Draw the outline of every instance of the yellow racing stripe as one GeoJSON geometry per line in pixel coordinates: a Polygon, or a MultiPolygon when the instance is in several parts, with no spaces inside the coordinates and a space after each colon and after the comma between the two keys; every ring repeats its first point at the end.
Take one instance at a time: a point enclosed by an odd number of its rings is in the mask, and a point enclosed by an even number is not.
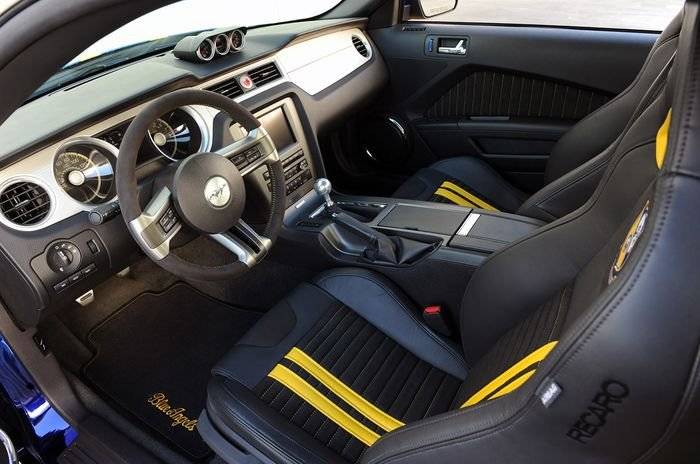
{"type": "Polygon", "coordinates": [[[405,425],[405,424],[389,415],[365,399],[328,371],[300,349],[295,347],[288,353],[285,357],[305,370],[332,392],[352,407],[385,431],[389,432],[405,425]]]}
{"type": "Polygon", "coordinates": [[[461,206],[472,207],[477,206],[469,202],[465,199],[455,193],[443,188],[438,188],[434,194],[440,196],[449,200],[453,203],[461,206]]]}
{"type": "Polygon", "coordinates": [[[442,182],[441,188],[449,190],[457,194],[470,202],[478,207],[482,209],[494,211],[498,211],[498,209],[488,203],[455,184],[449,181],[442,182]]]}
{"type": "Polygon", "coordinates": [[[656,162],[659,169],[661,169],[666,155],[668,144],[668,138],[671,122],[672,114],[672,110],[670,110],[664,122],[660,128],[657,134],[656,143],[656,162]]]}
{"type": "MultiPolygon", "coordinates": [[[[463,408],[475,405],[488,397],[512,380],[521,372],[534,364],[543,360],[553,350],[558,341],[553,341],[536,350],[524,358],[504,372],[468,399],[462,406],[463,408]]],[[[505,393],[509,393],[523,384],[532,374],[523,379],[526,374],[514,380],[520,384],[505,393]]]]}
{"type": "Polygon", "coordinates": [[[514,391],[524,384],[530,377],[536,373],[536,369],[532,369],[518,377],[503,388],[492,395],[489,400],[497,398],[505,395],[514,391]]]}
{"type": "Polygon", "coordinates": [[[369,447],[379,439],[379,435],[362,424],[328,399],[303,379],[286,367],[278,364],[268,375],[270,377],[279,382],[304,400],[347,432],[369,447]]]}

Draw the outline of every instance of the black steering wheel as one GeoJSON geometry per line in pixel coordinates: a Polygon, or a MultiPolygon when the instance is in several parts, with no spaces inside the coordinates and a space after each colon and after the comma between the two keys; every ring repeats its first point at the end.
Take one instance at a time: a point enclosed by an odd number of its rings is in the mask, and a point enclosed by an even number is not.
{"type": "Polygon", "coordinates": [[[274,243],[282,226],[285,206],[285,183],[281,162],[273,142],[258,120],[248,111],[235,101],[214,92],[190,89],[173,92],[157,99],[146,106],[128,127],[119,150],[116,173],[116,187],[122,213],[132,236],[146,254],[166,270],[182,278],[197,280],[221,280],[233,278],[244,273],[265,257],[274,243]],[[187,105],[203,105],[213,107],[227,113],[248,132],[245,138],[212,153],[198,153],[176,163],[156,190],[145,208],[141,208],[136,173],[138,153],[152,122],[168,112],[187,105]],[[185,260],[171,252],[171,241],[184,225],[200,234],[211,238],[232,252],[238,259],[233,263],[221,266],[205,266],[185,260]],[[269,217],[262,236],[241,219],[246,199],[243,177],[254,171],[265,164],[269,170],[272,195],[269,217]],[[250,162],[242,171],[238,170],[231,159],[245,152],[250,162]]]}

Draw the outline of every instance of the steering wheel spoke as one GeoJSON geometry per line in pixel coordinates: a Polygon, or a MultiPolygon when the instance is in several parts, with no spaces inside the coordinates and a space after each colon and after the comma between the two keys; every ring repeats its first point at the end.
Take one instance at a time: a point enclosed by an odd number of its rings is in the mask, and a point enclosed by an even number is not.
{"type": "Polygon", "coordinates": [[[163,187],[150,201],[140,216],[132,220],[128,225],[136,238],[140,241],[144,250],[153,260],[160,261],[170,254],[170,244],[172,240],[182,228],[182,223],[175,210],[171,199],[172,195],[168,187],[163,187]]]}
{"type": "Polygon", "coordinates": [[[272,246],[272,241],[269,239],[260,235],[250,226],[244,220],[239,220],[236,226],[229,231],[219,234],[210,235],[211,238],[237,256],[240,262],[250,268],[262,260],[267,254],[272,246]]]}
{"type": "Polygon", "coordinates": [[[250,131],[244,138],[222,148],[215,152],[231,160],[234,165],[238,167],[242,176],[249,174],[254,171],[262,165],[278,161],[279,156],[269,135],[262,126],[250,131]]]}

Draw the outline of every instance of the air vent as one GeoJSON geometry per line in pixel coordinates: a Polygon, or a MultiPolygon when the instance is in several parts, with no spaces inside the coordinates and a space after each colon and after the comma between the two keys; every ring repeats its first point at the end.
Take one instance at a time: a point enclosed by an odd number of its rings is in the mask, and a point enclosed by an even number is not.
{"type": "Polygon", "coordinates": [[[208,89],[209,90],[223,95],[227,97],[232,99],[243,94],[243,90],[242,89],[235,78],[234,78],[218,84],[208,89]]]}
{"type": "Polygon", "coordinates": [[[359,54],[366,58],[369,57],[369,52],[363,41],[358,37],[356,36],[352,36],[352,40],[354,47],[355,47],[359,54]]]}
{"type": "Polygon", "coordinates": [[[46,218],[50,211],[51,205],[51,201],[49,195],[45,189],[38,185],[30,182],[17,182],[4,189],[0,195],[0,210],[6,219],[17,225],[24,226],[29,226],[37,224],[46,218]]]}
{"type": "Polygon", "coordinates": [[[280,71],[279,70],[274,62],[269,63],[261,66],[252,70],[248,71],[249,76],[257,88],[278,79],[281,77],[280,71]]]}

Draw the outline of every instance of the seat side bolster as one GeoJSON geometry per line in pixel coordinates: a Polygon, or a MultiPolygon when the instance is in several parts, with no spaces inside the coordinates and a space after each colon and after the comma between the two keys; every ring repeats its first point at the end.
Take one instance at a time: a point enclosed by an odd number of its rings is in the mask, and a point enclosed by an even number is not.
{"type": "MultiPolygon", "coordinates": [[[[251,453],[251,447],[273,461],[298,464],[322,464],[339,462],[338,456],[322,445],[310,435],[291,423],[288,419],[266,405],[246,387],[237,382],[221,377],[214,377],[209,384],[206,410],[217,430],[226,440],[251,453]],[[234,433],[227,435],[228,429],[234,433]]],[[[204,440],[208,438],[205,433],[204,440]]]]}
{"type": "Polygon", "coordinates": [[[420,319],[417,307],[390,281],[377,273],[357,268],[335,269],[320,275],[316,280],[316,285],[347,306],[417,357],[460,379],[466,379],[467,367],[463,355],[454,343],[431,331],[420,319]]]}
{"type": "Polygon", "coordinates": [[[608,149],[593,159],[544,187],[531,197],[518,209],[517,214],[550,222],[566,215],[583,205],[591,197],[602,177],[611,158],[612,150],[608,149]]]}
{"type": "Polygon", "coordinates": [[[264,315],[261,319],[222,359],[212,370],[212,374],[234,380],[252,390],[302,337],[311,330],[314,325],[328,310],[338,307],[338,302],[311,284],[303,284],[264,315]]]}

